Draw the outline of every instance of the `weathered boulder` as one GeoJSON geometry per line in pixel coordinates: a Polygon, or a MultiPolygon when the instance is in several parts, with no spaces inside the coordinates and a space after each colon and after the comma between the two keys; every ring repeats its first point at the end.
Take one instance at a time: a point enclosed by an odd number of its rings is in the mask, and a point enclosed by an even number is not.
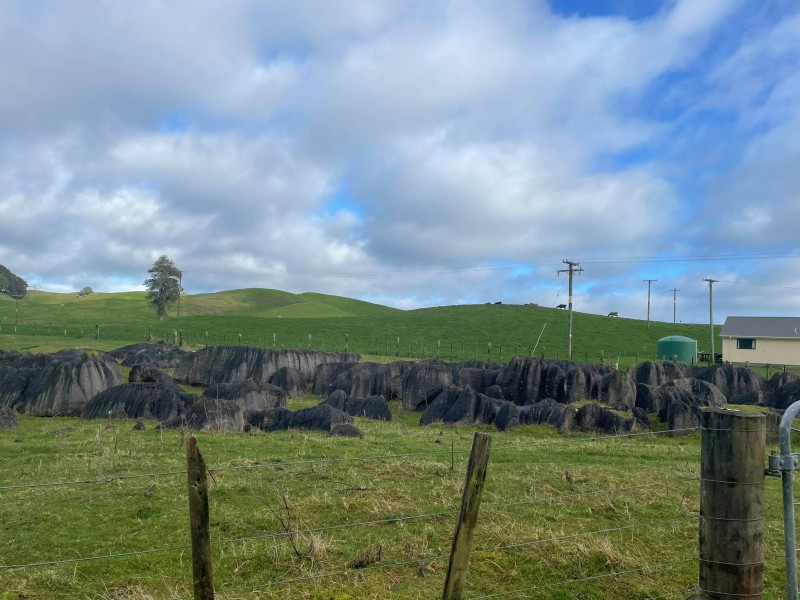
{"type": "Polygon", "coordinates": [[[343,390],[348,396],[360,398],[371,396],[378,396],[391,397],[397,394],[399,385],[397,381],[394,381],[392,371],[388,365],[366,362],[353,365],[349,368],[340,372],[328,388],[332,390],[343,390]]]}
{"type": "Polygon", "coordinates": [[[180,387],[167,373],[150,363],[141,363],[135,365],[130,371],[128,379],[128,383],[157,383],[163,386],[180,390],[180,387]]]}
{"type": "Polygon", "coordinates": [[[98,393],[83,407],[82,416],[88,419],[100,419],[109,417],[165,420],[184,414],[195,402],[195,396],[187,393],[179,388],[151,382],[137,382],[118,385],[98,393]]]}
{"type": "Polygon", "coordinates": [[[703,369],[698,366],[669,361],[648,361],[630,366],[626,374],[632,379],[635,384],[641,383],[654,387],[658,387],[677,379],[695,378],[703,369]]]}
{"type": "Polygon", "coordinates": [[[492,398],[501,399],[505,400],[501,386],[495,384],[488,387],[484,393],[488,396],[492,398]]]}
{"type": "Polygon", "coordinates": [[[501,431],[506,431],[518,425],[549,425],[557,427],[569,405],[562,404],[549,397],[533,404],[519,406],[509,402],[501,407],[495,420],[496,427],[501,431]]]}
{"type": "Polygon", "coordinates": [[[800,400],[800,379],[796,379],[788,382],[773,390],[767,399],[768,405],[776,409],[785,410],[795,402],[800,400]]]}
{"type": "Polygon", "coordinates": [[[286,406],[288,394],[285,390],[271,384],[260,384],[250,378],[242,382],[217,384],[206,388],[203,392],[204,397],[217,400],[224,400],[232,402],[244,410],[262,411],[286,406]]]}
{"type": "Polygon", "coordinates": [[[350,398],[341,390],[337,390],[329,395],[324,402],[354,417],[363,417],[375,420],[392,421],[392,416],[391,409],[383,396],[371,396],[364,399],[350,398]]]}
{"type": "Polygon", "coordinates": [[[676,400],[669,403],[666,412],[666,423],[673,437],[688,435],[694,430],[698,428],[700,424],[698,408],[682,400],[676,400]]]}
{"type": "Polygon", "coordinates": [[[734,397],[767,390],[767,383],[760,374],[745,367],[728,364],[721,365],[711,365],[696,376],[696,378],[713,384],[730,402],[734,397]]]}
{"type": "Polygon", "coordinates": [[[603,375],[599,378],[597,392],[588,397],[597,399],[600,402],[611,406],[620,404],[625,406],[630,411],[636,404],[637,390],[636,385],[633,380],[624,373],[614,370],[603,375]]]}
{"type": "Polygon", "coordinates": [[[14,353],[4,353],[0,360],[3,366],[3,377],[0,381],[0,399],[19,412],[39,416],[80,416],[82,410],[90,398],[108,388],[121,383],[118,364],[108,353],[77,350],[64,350],[48,355],[21,355],[14,353]]]}
{"type": "Polygon", "coordinates": [[[637,423],[632,413],[625,414],[595,402],[567,406],[558,424],[559,431],[576,431],[595,432],[613,435],[627,433],[633,430],[637,423]]]}
{"type": "Polygon", "coordinates": [[[469,387],[463,388],[451,386],[441,392],[427,408],[420,419],[420,425],[428,425],[435,422],[440,422],[452,424],[475,424],[479,423],[494,424],[496,417],[507,401],[495,399],[476,392],[469,387]]]}
{"type": "Polygon", "coordinates": [[[799,377],[788,371],[782,371],[774,374],[769,380],[767,384],[767,389],[771,392],[789,383],[798,379],[799,377]]]}
{"type": "Polygon", "coordinates": [[[503,365],[492,363],[484,363],[473,361],[457,364],[455,383],[463,388],[468,386],[477,392],[492,396],[493,397],[502,398],[502,395],[498,396],[487,393],[490,388],[499,387],[498,383],[502,375],[502,371],[503,365]]]}
{"type": "Polygon", "coordinates": [[[404,408],[410,411],[414,411],[427,406],[446,388],[454,383],[454,375],[452,366],[438,360],[431,360],[418,363],[411,367],[403,378],[401,395],[404,408]]]}
{"type": "Polygon", "coordinates": [[[136,365],[147,364],[160,369],[169,369],[177,367],[183,359],[188,353],[173,345],[162,342],[157,343],[139,343],[125,346],[109,352],[116,360],[121,360],[124,366],[132,367],[136,365]]]}
{"type": "Polygon", "coordinates": [[[729,404],[754,405],[758,405],[765,406],[767,403],[767,396],[765,392],[759,390],[757,391],[752,391],[729,398],[729,404]]]}
{"type": "Polygon", "coordinates": [[[0,429],[12,429],[18,427],[18,421],[16,413],[13,409],[7,406],[0,405],[0,429]]]}
{"type": "Polygon", "coordinates": [[[306,381],[311,381],[318,365],[327,363],[358,362],[361,356],[353,353],[322,352],[310,350],[280,350],[242,346],[212,346],[187,355],[175,370],[174,378],[178,381],[195,385],[211,385],[217,383],[232,383],[251,379],[265,385],[282,367],[291,367],[298,370],[306,381]]]}
{"type": "Polygon", "coordinates": [[[6,364],[0,363],[0,406],[6,405],[11,406],[16,405],[24,392],[33,371],[33,368],[19,368],[6,364]]]}
{"type": "Polygon", "coordinates": [[[623,403],[633,405],[635,396],[634,387],[610,365],[587,364],[556,360],[540,360],[536,358],[518,357],[509,362],[504,370],[500,379],[504,397],[518,405],[531,404],[550,397],[560,403],[571,403],[591,399],[598,399],[604,402],[623,403]]]}
{"type": "Polygon", "coordinates": [[[648,413],[660,413],[664,405],[664,396],[661,392],[660,386],[653,386],[642,383],[636,383],[636,397],[635,406],[643,410],[648,413]]]}
{"type": "Polygon", "coordinates": [[[306,380],[298,369],[291,367],[282,367],[270,378],[269,383],[285,390],[290,398],[296,398],[305,396],[308,388],[306,380]]]}
{"type": "Polygon", "coordinates": [[[542,374],[541,361],[536,358],[526,358],[516,357],[509,362],[501,375],[500,384],[503,390],[504,398],[518,405],[532,404],[540,399],[541,378],[542,374]]]}
{"type": "Polygon", "coordinates": [[[325,363],[318,365],[315,371],[313,379],[313,393],[324,396],[333,391],[333,382],[339,374],[360,363],[352,362],[333,362],[331,363],[325,363]]]}
{"type": "Polygon", "coordinates": [[[267,432],[292,428],[328,431],[335,425],[345,423],[353,424],[353,417],[325,403],[322,403],[314,407],[300,410],[294,412],[284,408],[253,412],[247,413],[247,420],[250,425],[267,432]]]}
{"type": "Polygon", "coordinates": [[[184,413],[171,418],[162,423],[159,427],[168,429],[186,427],[195,431],[235,432],[243,432],[248,424],[247,415],[253,412],[245,409],[235,401],[215,399],[202,397],[184,413]]]}

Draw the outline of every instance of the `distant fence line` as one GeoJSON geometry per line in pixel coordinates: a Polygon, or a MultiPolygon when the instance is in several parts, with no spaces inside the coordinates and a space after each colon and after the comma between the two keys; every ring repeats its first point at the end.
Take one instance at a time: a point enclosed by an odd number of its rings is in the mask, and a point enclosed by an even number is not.
{"type": "MultiPolygon", "coordinates": [[[[239,345],[279,349],[307,349],[336,352],[354,352],[366,355],[410,359],[439,359],[447,361],[479,360],[489,362],[503,362],[518,357],[536,357],[542,359],[567,360],[566,353],[562,348],[550,349],[543,345],[533,343],[478,341],[426,340],[416,336],[371,335],[327,334],[318,335],[293,333],[196,331],[149,325],[91,324],[83,323],[27,320],[13,321],[4,317],[0,322],[0,335],[24,335],[38,337],[63,337],[75,339],[108,339],[135,342],[162,340],[177,345],[196,347],[223,345],[239,345]]],[[[618,365],[636,364],[648,360],[664,360],[656,351],[648,352],[646,345],[642,352],[627,350],[574,351],[573,361],[618,365]]],[[[745,363],[747,367],[765,371],[767,379],[776,372],[789,370],[798,371],[800,367],[770,363],[745,363]]],[[[711,364],[698,361],[686,364],[711,364]]]]}
{"type": "MultiPolygon", "coordinates": [[[[246,332],[194,331],[162,327],[107,324],[63,323],[36,321],[5,322],[0,323],[0,335],[22,335],[79,339],[109,339],[135,342],[163,340],[174,344],[195,347],[222,345],[240,345],[280,349],[310,349],[322,351],[355,352],[368,355],[400,358],[448,360],[452,361],[483,360],[490,362],[502,362],[519,356],[555,359],[566,359],[566,353],[560,348],[548,351],[545,346],[531,343],[497,343],[490,341],[458,342],[438,339],[434,341],[413,337],[378,335],[363,337],[346,334],[301,334],[246,332]]],[[[650,359],[657,360],[657,354],[601,351],[597,354],[586,351],[575,353],[573,360],[589,362],[613,363],[620,358],[650,359]]]]}

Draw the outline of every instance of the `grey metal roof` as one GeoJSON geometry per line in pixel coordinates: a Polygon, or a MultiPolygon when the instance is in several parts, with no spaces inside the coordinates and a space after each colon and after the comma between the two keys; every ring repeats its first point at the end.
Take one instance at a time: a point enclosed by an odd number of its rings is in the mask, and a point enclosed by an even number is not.
{"type": "Polygon", "coordinates": [[[748,317],[728,316],[720,333],[721,337],[750,338],[788,338],[800,340],[800,317],[748,317]]]}

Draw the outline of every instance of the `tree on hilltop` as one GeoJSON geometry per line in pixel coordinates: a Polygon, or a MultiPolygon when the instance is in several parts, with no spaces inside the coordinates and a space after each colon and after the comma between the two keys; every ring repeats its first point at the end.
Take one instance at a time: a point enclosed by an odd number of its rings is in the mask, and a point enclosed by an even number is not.
{"type": "Polygon", "coordinates": [[[178,301],[182,290],[181,285],[182,273],[174,263],[165,255],[161,255],[147,272],[151,275],[144,281],[147,291],[147,301],[156,311],[160,319],[164,318],[168,307],[178,301]]]}
{"type": "Polygon", "coordinates": [[[0,293],[4,293],[16,299],[21,299],[25,297],[28,285],[26,281],[16,275],[3,265],[0,265],[0,293]]]}

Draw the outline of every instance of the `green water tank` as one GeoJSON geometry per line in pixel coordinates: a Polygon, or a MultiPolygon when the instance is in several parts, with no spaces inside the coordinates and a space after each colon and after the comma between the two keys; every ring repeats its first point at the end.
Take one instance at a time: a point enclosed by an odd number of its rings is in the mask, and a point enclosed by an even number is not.
{"type": "Polygon", "coordinates": [[[697,364],[697,341],[684,336],[668,336],[658,340],[658,356],[659,360],[675,360],[692,364],[697,364]]]}

